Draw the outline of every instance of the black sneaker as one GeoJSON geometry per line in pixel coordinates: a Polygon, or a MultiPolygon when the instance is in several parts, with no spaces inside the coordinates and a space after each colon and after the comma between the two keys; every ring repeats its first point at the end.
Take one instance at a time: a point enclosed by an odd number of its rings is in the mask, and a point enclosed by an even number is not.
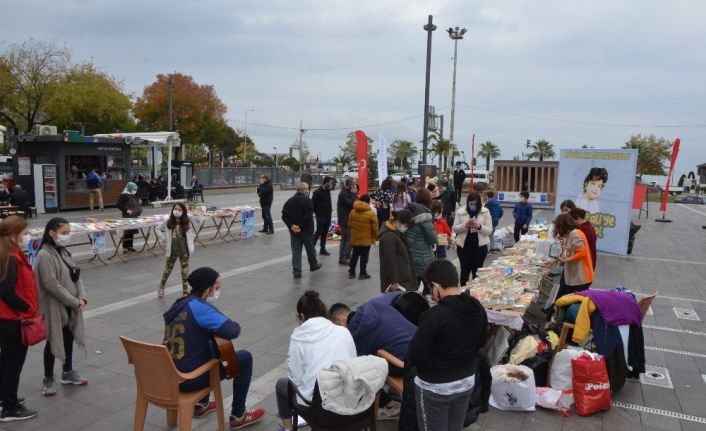
{"type": "Polygon", "coordinates": [[[298,279],[302,278],[302,274],[300,273],[294,273],[293,276],[294,279],[298,279]]]}
{"type": "Polygon", "coordinates": [[[370,278],[372,277],[369,274],[365,273],[361,273],[359,276],[359,280],[371,279],[370,278]]]}
{"type": "Polygon", "coordinates": [[[317,265],[311,268],[310,269],[311,272],[314,272],[318,270],[323,267],[322,263],[317,263],[317,265]]]}
{"type": "MultiPolygon", "coordinates": [[[[19,398],[18,399],[18,404],[24,404],[25,400],[25,398],[21,398],[23,397],[19,398]]],[[[0,400],[0,408],[1,408],[3,404],[2,400],[0,400]]]]}
{"type": "Polygon", "coordinates": [[[321,249],[319,254],[325,256],[330,256],[330,253],[325,249],[321,249]]]}
{"type": "Polygon", "coordinates": [[[356,278],[356,274],[353,272],[349,272],[348,278],[350,279],[354,279],[356,278]]]}
{"type": "Polygon", "coordinates": [[[22,404],[18,404],[14,410],[7,410],[3,408],[2,414],[0,416],[0,422],[5,422],[18,421],[25,420],[33,418],[37,416],[38,412],[27,408],[22,404]]]}

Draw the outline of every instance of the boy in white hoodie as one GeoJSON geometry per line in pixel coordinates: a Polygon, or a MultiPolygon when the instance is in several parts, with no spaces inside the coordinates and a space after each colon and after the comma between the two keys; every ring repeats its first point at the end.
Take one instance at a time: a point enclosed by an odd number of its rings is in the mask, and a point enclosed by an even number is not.
{"type": "MultiPolygon", "coordinates": [[[[354,358],[357,356],[356,348],[351,334],[346,328],[335,325],[327,318],[327,309],[316,291],[308,291],[297,301],[297,312],[301,325],[294,330],[290,340],[288,359],[289,377],[280,379],[276,382],[276,393],[278,409],[278,414],[282,422],[280,430],[287,431],[292,429],[292,412],[287,403],[287,389],[289,380],[296,386],[301,394],[310,402],[313,398],[314,388],[319,371],[329,367],[336,361],[354,358]]],[[[300,400],[296,400],[300,406],[299,410],[305,413],[307,409],[300,400]]]]}

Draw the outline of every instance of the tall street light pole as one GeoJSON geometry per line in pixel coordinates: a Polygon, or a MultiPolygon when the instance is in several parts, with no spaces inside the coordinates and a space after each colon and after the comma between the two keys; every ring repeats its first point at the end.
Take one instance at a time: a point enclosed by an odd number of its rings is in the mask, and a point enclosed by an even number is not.
{"type": "Polygon", "coordinates": [[[452,91],[452,98],[449,141],[452,147],[454,143],[454,130],[455,110],[456,88],[457,53],[457,45],[459,40],[463,39],[464,34],[467,32],[466,28],[459,29],[459,27],[451,28],[451,27],[447,29],[449,36],[454,42],[453,70],[452,91]]]}
{"type": "Polygon", "coordinates": [[[422,163],[427,164],[428,128],[429,104],[430,73],[431,62],[432,32],[436,30],[437,27],[433,24],[433,15],[428,15],[428,23],[423,27],[427,34],[426,68],[425,91],[424,122],[422,146],[422,163]]]}
{"type": "Polygon", "coordinates": [[[274,151],[274,155],[275,169],[277,169],[277,147],[275,146],[273,146],[274,151]]]}
{"type": "Polygon", "coordinates": [[[248,113],[250,112],[254,112],[255,110],[253,108],[245,111],[244,135],[244,140],[243,161],[244,166],[247,162],[247,157],[246,159],[247,153],[247,123],[248,113]]]}

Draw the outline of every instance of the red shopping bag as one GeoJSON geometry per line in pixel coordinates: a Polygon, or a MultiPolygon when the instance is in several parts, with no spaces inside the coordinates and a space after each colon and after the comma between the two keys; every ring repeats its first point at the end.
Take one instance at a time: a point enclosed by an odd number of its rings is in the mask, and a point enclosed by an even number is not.
{"type": "Polygon", "coordinates": [[[573,375],[573,389],[577,414],[581,416],[587,416],[597,412],[609,410],[611,406],[611,395],[609,379],[604,357],[597,355],[593,355],[587,352],[571,360],[573,375]]]}

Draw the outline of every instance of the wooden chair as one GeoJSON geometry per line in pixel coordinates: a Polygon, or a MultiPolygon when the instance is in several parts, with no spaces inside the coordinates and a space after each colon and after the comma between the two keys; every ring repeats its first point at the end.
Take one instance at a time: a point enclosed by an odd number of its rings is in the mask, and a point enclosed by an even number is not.
{"type": "Polygon", "coordinates": [[[135,411],[134,430],[141,431],[144,427],[148,405],[150,403],[166,410],[167,414],[167,422],[170,427],[176,426],[178,417],[179,430],[191,430],[191,426],[194,407],[199,401],[213,391],[217,407],[217,414],[219,430],[224,431],[225,421],[220,381],[219,361],[214,358],[190,373],[180,373],[176,368],[166,347],[162,345],[144,343],[121,336],[120,339],[124,346],[128,357],[129,363],[133,364],[137,386],[137,398],[135,411]],[[196,392],[179,392],[179,384],[206,374],[210,374],[210,387],[196,392]]]}
{"type": "Polygon", "coordinates": [[[363,412],[356,415],[341,415],[325,410],[322,405],[322,401],[317,382],[314,387],[313,398],[311,402],[307,401],[302,395],[293,383],[289,380],[288,389],[288,404],[293,413],[293,431],[298,431],[298,417],[301,416],[306,420],[312,431],[359,431],[365,429],[376,431],[376,416],[379,394],[378,394],[370,407],[363,412]],[[297,402],[297,396],[301,399],[308,408],[308,411],[304,412],[300,411],[300,407],[297,402]]]}
{"type": "MultiPolygon", "coordinates": [[[[403,393],[404,381],[402,377],[398,377],[392,376],[388,374],[386,379],[386,383],[394,390],[398,393],[401,399],[403,393]]],[[[382,349],[377,351],[377,356],[382,358],[386,360],[390,364],[401,369],[404,369],[404,362],[395,356],[390,353],[382,349]]]]}

